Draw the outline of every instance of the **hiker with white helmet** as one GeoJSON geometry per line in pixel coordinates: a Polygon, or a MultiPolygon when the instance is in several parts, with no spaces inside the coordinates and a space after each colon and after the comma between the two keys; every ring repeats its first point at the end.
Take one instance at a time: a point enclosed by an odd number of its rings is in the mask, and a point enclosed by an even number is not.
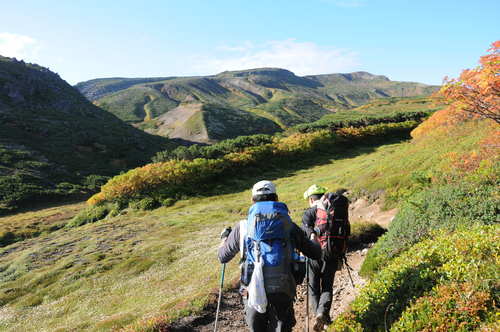
{"type": "Polygon", "coordinates": [[[316,242],[309,240],[306,234],[302,229],[292,222],[287,205],[278,201],[275,185],[269,181],[261,181],[252,186],[252,205],[249,210],[247,219],[239,221],[231,231],[224,230],[221,235],[224,239],[218,251],[218,257],[221,263],[228,263],[239,251],[241,256],[241,282],[240,293],[243,299],[245,310],[245,319],[250,331],[261,332],[270,331],[291,332],[295,322],[293,307],[296,289],[296,283],[293,273],[293,254],[296,249],[312,259],[318,259],[322,256],[320,246],[316,242]]]}
{"type": "Polygon", "coordinates": [[[324,326],[331,323],[330,310],[332,303],[332,292],[335,273],[342,263],[342,260],[345,254],[347,237],[350,235],[350,226],[348,218],[348,200],[343,194],[344,190],[340,190],[335,193],[328,193],[327,188],[312,184],[304,193],[303,198],[307,199],[310,207],[304,212],[302,221],[304,230],[310,239],[317,241],[321,245],[322,251],[322,257],[318,260],[309,260],[308,273],[309,301],[312,309],[315,315],[314,330],[319,331],[323,330],[324,326]]]}

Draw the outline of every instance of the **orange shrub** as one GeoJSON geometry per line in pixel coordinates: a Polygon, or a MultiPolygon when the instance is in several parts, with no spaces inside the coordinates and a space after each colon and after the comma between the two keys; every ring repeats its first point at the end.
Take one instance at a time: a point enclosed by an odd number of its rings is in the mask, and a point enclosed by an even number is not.
{"type": "Polygon", "coordinates": [[[172,160],[164,162],[151,164],[131,170],[126,173],[113,178],[101,188],[101,192],[91,197],[87,202],[91,205],[97,205],[104,202],[115,201],[127,202],[147,196],[152,197],[160,202],[167,198],[175,198],[182,194],[197,193],[205,186],[209,186],[214,177],[233,174],[253,164],[264,163],[279,163],[317,151],[325,150],[332,151],[332,147],[338,142],[340,136],[343,140],[378,135],[385,135],[392,131],[409,130],[417,124],[414,120],[400,123],[381,124],[359,128],[346,128],[333,132],[326,130],[308,133],[297,133],[284,138],[274,138],[273,144],[266,144],[250,147],[241,152],[230,153],[219,159],[208,159],[200,158],[192,160],[172,160]]]}

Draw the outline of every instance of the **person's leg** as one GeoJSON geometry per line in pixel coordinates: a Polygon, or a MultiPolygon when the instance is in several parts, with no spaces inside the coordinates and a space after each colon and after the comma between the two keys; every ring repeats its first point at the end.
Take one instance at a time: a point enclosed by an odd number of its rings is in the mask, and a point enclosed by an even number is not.
{"type": "Polygon", "coordinates": [[[248,306],[248,300],[245,298],[243,298],[244,307],[245,311],[245,321],[251,332],[266,332],[268,323],[268,312],[264,313],[263,314],[248,306]]]}
{"type": "Polygon", "coordinates": [[[310,309],[314,314],[317,310],[321,294],[321,284],[320,280],[321,268],[321,261],[309,260],[309,274],[307,277],[309,289],[308,288],[309,298],[309,303],[310,309]]]}
{"type": "Polygon", "coordinates": [[[321,276],[321,293],[317,309],[316,314],[322,314],[326,323],[330,322],[330,311],[332,304],[334,278],[337,267],[336,262],[327,264],[324,272],[321,276]]]}
{"type": "Polygon", "coordinates": [[[267,311],[269,319],[269,326],[268,331],[277,332],[291,332],[293,327],[296,322],[294,315],[293,304],[293,300],[285,294],[268,294],[268,309],[267,311]]]}

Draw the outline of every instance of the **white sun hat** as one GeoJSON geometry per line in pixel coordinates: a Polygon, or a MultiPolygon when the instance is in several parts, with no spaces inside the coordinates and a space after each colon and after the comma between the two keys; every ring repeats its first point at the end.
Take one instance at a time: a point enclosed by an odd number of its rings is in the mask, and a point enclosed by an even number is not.
{"type": "Polygon", "coordinates": [[[260,181],[255,184],[254,185],[252,189],[252,196],[267,194],[276,194],[276,188],[274,184],[270,181],[266,180],[262,180],[264,181],[260,181]]]}

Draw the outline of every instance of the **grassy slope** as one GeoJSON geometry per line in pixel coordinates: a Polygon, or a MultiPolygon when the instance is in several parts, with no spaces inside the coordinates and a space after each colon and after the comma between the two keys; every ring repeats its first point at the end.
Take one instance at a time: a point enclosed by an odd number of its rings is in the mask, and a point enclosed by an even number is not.
{"type": "Polygon", "coordinates": [[[235,111],[250,112],[271,120],[282,127],[319,120],[322,116],[327,115],[333,110],[342,110],[358,106],[375,99],[393,96],[408,96],[429,95],[436,87],[410,82],[393,82],[382,76],[377,76],[366,73],[339,74],[299,77],[288,71],[274,68],[263,68],[243,71],[226,72],[213,76],[177,78],[143,82],[144,79],[121,79],[101,79],[80,83],[77,86],[83,94],[100,106],[128,122],[142,122],[145,116],[145,107],[151,94],[156,95],[154,116],[158,116],[171,110],[181,103],[193,101],[209,104],[216,104],[235,111]]]}
{"type": "MultiPolygon", "coordinates": [[[[97,330],[104,330],[129,324],[145,315],[164,315],[170,319],[201,307],[211,290],[217,286],[219,268],[215,256],[219,230],[244,216],[249,204],[249,190],[216,196],[178,201],[174,206],[149,212],[130,212],[107,221],[83,226],[77,229],[63,229],[38,238],[17,243],[3,249],[0,253],[1,288],[0,301],[8,304],[3,307],[3,327],[7,330],[41,330],[32,326],[43,326],[48,330],[75,328],[97,330]]],[[[369,147],[360,148],[339,160],[319,159],[321,165],[298,171],[283,177],[283,170],[266,173],[266,177],[276,180],[282,200],[288,203],[294,220],[298,221],[305,204],[300,195],[314,181],[333,188],[342,186],[359,190],[363,188],[371,190],[412,186],[408,171],[436,167],[443,158],[439,153],[420,150],[414,143],[404,142],[375,148],[369,147]]],[[[475,137],[456,149],[471,149],[480,137],[475,137]]],[[[239,274],[234,263],[229,270],[229,279],[239,274]]],[[[252,179],[245,179],[243,174],[241,181],[247,188],[251,186],[252,179]]],[[[441,144],[437,142],[428,149],[438,148],[441,144]]]]}
{"type": "Polygon", "coordinates": [[[366,104],[350,110],[336,112],[335,114],[326,115],[320,120],[352,120],[368,116],[389,116],[397,113],[404,112],[429,111],[440,109],[443,105],[438,102],[434,99],[429,97],[412,97],[406,98],[390,97],[392,98],[379,99],[372,101],[366,104]]]}
{"type": "Polygon", "coordinates": [[[97,177],[85,178],[91,175],[113,175],[124,169],[140,165],[149,160],[157,151],[175,145],[163,138],[147,134],[126,124],[111,114],[91,104],[76,90],[57,75],[42,67],[0,57],[0,188],[0,211],[15,208],[18,202],[28,204],[52,196],[61,196],[90,189],[88,182],[97,177]]]}
{"type": "MultiPolygon", "coordinates": [[[[2,270],[2,302],[10,301],[5,310],[10,330],[26,329],[28,324],[43,324],[49,330],[58,327],[109,327],[115,324],[126,324],[146,314],[165,311],[169,316],[182,313],[186,304],[196,299],[203,300],[210,290],[216,287],[219,267],[215,260],[215,252],[219,230],[243,217],[249,205],[249,190],[220,196],[180,201],[172,207],[159,209],[150,213],[135,212],[96,224],[87,225],[77,229],[59,230],[49,235],[15,244],[5,248],[0,259],[2,270]],[[40,303],[37,307],[24,307],[40,303]]],[[[311,182],[320,182],[333,187],[333,179],[348,174],[347,170],[369,156],[373,157],[371,148],[359,150],[360,156],[334,162],[298,172],[294,175],[276,180],[282,199],[288,203],[295,220],[299,220],[305,204],[300,195],[311,182]]],[[[238,269],[233,264],[228,277],[235,277],[238,269]]],[[[349,185],[348,175],[342,183],[349,185]]]]}

